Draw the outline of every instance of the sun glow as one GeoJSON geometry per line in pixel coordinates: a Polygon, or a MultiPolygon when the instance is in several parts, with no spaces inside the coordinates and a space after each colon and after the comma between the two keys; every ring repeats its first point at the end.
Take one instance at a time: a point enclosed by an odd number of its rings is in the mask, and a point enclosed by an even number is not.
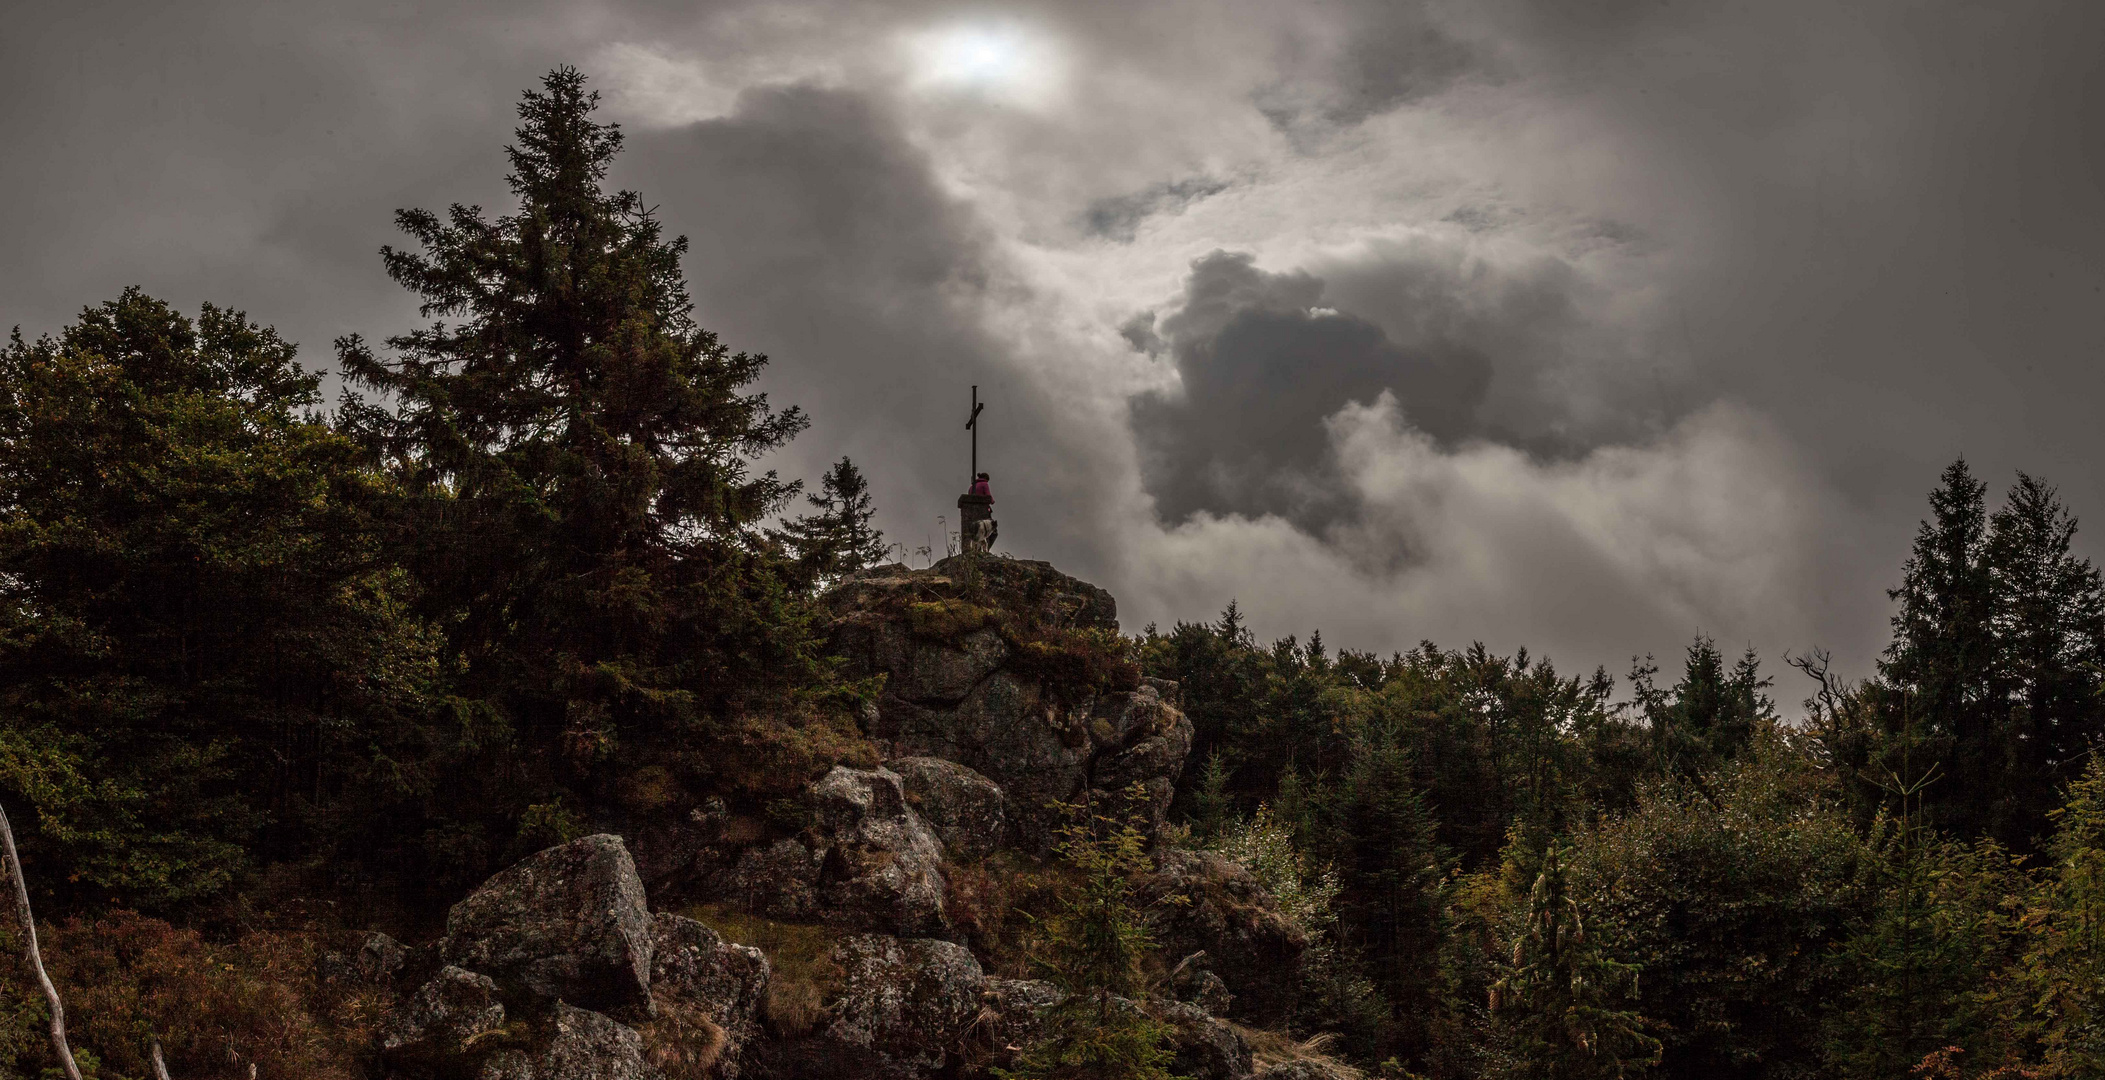
{"type": "Polygon", "coordinates": [[[1047,39],[1013,23],[976,22],[955,24],[925,31],[908,39],[915,81],[925,89],[980,95],[1012,104],[1033,105],[1046,103],[1057,92],[1063,73],[1058,52],[1047,39]]]}

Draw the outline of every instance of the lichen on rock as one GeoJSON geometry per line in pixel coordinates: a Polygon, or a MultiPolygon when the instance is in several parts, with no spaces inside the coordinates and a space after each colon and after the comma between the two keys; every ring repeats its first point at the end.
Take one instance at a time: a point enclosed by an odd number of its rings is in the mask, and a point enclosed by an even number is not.
{"type": "Polygon", "coordinates": [[[1061,819],[1057,804],[1111,799],[1137,781],[1150,793],[1144,815],[1152,831],[1160,826],[1192,739],[1189,721],[1139,671],[1117,629],[1116,606],[1109,594],[1041,563],[990,557],[947,560],[923,571],[892,565],[849,578],[821,599],[833,615],[832,645],[857,675],[882,675],[885,684],[866,732],[890,758],[933,757],[963,765],[987,777],[1004,791],[1009,828],[1026,848],[1048,850],[1061,819]]]}
{"type": "Polygon", "coordinates": [[[729,943],[704,923],[675,914],[660,913],[653,916],[654,947],[651,986],[656,1015],[644,1029],[646,1056],[659,1071],[674,1075],[707,1075],[726,1080],[738,1080],[746,1054],[761,1036],[761,1011],[772,975],[766,957],[757,948],[729,943]]]}
{"type": "Polygon", "coordinates": [[[446,963],[491,976],[505,991],[605,1011],[648,1008],[652,942],[650,918],[641,882],[621,837],[602,833],[544,850],[493,876],[450,911],[441,951],[446,963]]]}
{"type": "Polygon", "coordinates": [[[843,937],[829,957],[840,978],[817,1023],[803,1034],[769,1045],[760,1071],[769,1076],[802,1080],[917,1080],[941,1073],[959,1053],[968,1029],[979,1012],[984,974],[970,951],[951,942],[866,934],[843,937]]]}
{"type": "Polygon", "coordinates": [[[966,766],[936,757],[912,756],[887,761],[886,767],[900,776],[908,801],[943,843],[948,857],[955,862],[982,859],[1000,847],[1007,827],[1006,796],[998,784],[966,766]]]}

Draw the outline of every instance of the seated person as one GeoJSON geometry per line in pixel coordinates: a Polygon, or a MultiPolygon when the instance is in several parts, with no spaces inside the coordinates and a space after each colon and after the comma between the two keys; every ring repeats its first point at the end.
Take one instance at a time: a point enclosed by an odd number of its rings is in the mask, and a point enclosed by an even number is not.
{"type": "Polygon", "coordinates": [[[989,482],[989,474],[985,472],[979,472],[976,476],[969,489],[968,494],[976,496],[983,496],[991,499],[991,494],[989,482]]]}

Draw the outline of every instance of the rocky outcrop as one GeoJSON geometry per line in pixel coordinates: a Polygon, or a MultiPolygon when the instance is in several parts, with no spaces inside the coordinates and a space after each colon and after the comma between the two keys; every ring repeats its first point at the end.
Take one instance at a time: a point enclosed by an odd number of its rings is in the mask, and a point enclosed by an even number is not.
{"type": "Polygon", "coordinates": [[[894,757],[933,757],[965,766],[989,778],[1005,792],[1008,821],[1026,847],[1048,847],[1061,818],[1054,805],[1084,799],[1116,805],[1135,783],[1146,793],[1137,808],[1151,830],[1160,827],[1193,737],[1189,721],[1163,697],[1162,685],[1144,682],[1117,640],[1116,605],[1107,592],[1057,572],[1049,564],[997,558],[954,559],[917,572],[895,564],[851,577],[823,599],[835,616],[832,645],[859,673],[884,675],[886,682],[867,733],[894,757]]]}
{"type": "Polygon", "coordinates": [[[556,1000],[595,1010],[647,1009],[652,950],[651,925],[643,889],[622,839],[602,833],[545,850],[495,875],[450,911],[441,952],[446,963],[490,976],[510,994],[556,1000]]]}
{"type": "Polygon", "coordinates": [[[381,1033],[380,1048],[384,1062],[412,1076],[435,1075],[450,1071],[445,1067],[474,1053],[476,1044],[503,1031],[507,1016],[493,979],[449,965],[410,997],[391,1017],[381,1033]]]}
{"type": "Polygon", "coordinates": [[[476,1080],[652,1080],[652,1074],[645,1064],[641,1034],[603,1015],[558,1003],[539,1025],[531,1044],[525,1047],[507,1047],[490,1054],[476,1074],[476,1080]]]}
{"type": "Polygon", "coordinates": [[[765,1053],[764,1074],[789,1080],[917,1080],[940,1073],[958,1056],[970,1025],[979,1013],[984,979],[979,963],[966,948],[946,941],[855,934],[842,940],[828,959],[840,973],[840,985],[829,998],[817,1023],[805,1034],[770,1046],[765,1053]]]}
{"type": "MultiPolygon", "coordinates": [[[[1049,983],[988,976],[963,939],[1016,963],[1023,916],[981,925],[981,908],[1047,904],[1058,877],[1038,874],[1031,855],[1047,853],[1067,805],[1086,801],[1095,814],[1134,815],[1156,836],[1193,739],[1172,683],[1140,678],[1107,593],[1038,564],[989,557],[916,571],[894,566],[852,577],[827,594],[835,650],[884,688],[861,722],[886,757],[879,768],[836,767],[802,786],[661,805],[633,820],[640,856],[613,835],[592,836],[539,853],[491,878],[451,911],[443,940],[411,949],[377,936],[352,956],[333,955],[331,969],[378,986],[415,987],[381,1036],[381,1061],[406,1080],[936,1080],[969,1080],[1011,1066],[1047,1036],[1065,994],[1049,983]],[[645,907],[645,882],[661,905],[701,901],[730,909],[782,965],[779,977],[760,950],[728,942],[703,922],[645,907]]],[[[1200,1080],[1250,1080],[1254,1059],[1240,1029],[1217,1016],[1276,1025],[1291,1013],[1306,938],[1244,869],[1221,856],[1158,847],[1134,895],[1154,910],[1164,960],[1178,958],[1159,998],[1117,1006],[1166,1025],[1176,1073],[1200,1080]]]]}
{"type": "Polygon", "coordinates": [[[950,860],[962,862],[984,858],[998,848],[1006,831],[1006,798],[1001,788],[988,778],[960,764],[934,757],[903,757],[888,762],[886,767],[899,775],[909,803],[938,836],[950,860]]]}
{"type": "Polygon", "coordinates": [[[708,1069],[723,1080],[738,1080],[744,1062],[762,1033],[760,1016],[771,976],[766,958],[755,948],[727,943],[709,926],[681,916],[661,912],[653,917],[653,962],[650,985],[656,1014],[651,1022],[650,1063],[675,1075],[696,1075],[708,1069]]]}
{"type": "Polygon", "coordinates": [[[782,921],[817,921],[846,928],[906,936],[939,936],[950,932],[944,911],[943,844],[908,804],[900,776],[888,769],[860,770],[837,767],[807,791],[804,805],[812,824],[798,835],[745,849],[727,871],[699,887],[702,898],[782,921]]]}
{"type": "Polygon", "coordinates": [[[1308,945],[1307,933],[1280,912],[1271,896],[1243,866],[1215,853],[1164,848],[1155,854],[1155,871],[1142,880],[1136,894],[1162,914],[1156,940],[1167,956],[1185,956],[1204,951],[1206,969],[1218,977],[1231,997],[1227,1015],[1261,1026],[1283,1023],[1295,1005],[1302,957],[1308,945]]]}
{"type": "Polygon", "coordinates": [[[1195,1005],[1173,1001],[1153,1003],[1149,1010],[1156,1019],[1168,1025],[1170,1032],[1167,1042],[1174,1055],[1170,1072],[1197,1080],[1249,1080],[1252,1074],[1252,1055],[1248,1043],[1234,1027],[1214,1017],[1195,1005]]]}
{"type": "Polygon", "coordinates": [[[641,883],[620,838],[596,835],[544,851],[493,877],[454,908],[438,950],[449,962],[411,994],[380,1035],[381,1059],[395,1074],[415,1080],[644,1080],[661,1077],[736,1079],[761,1031],[759,1015],[771,972],[758,950],[726,943],[709,927],[677,915],[645,913],[641,883]]]}
{"type": "Polygon", "coordinates": [[[896,563],[878,567],[848,577],[829,591],[826,601],[839,614],[895,611],[903,590],[915,603],[967,599],[981,606],[1008,612],[1031,625],[1040,627],[1117,630],[1116,599],[1105,589],[1058,572],[1049,562],[994,557],[971,559],[951,556],[921,571],[896,563]]]}

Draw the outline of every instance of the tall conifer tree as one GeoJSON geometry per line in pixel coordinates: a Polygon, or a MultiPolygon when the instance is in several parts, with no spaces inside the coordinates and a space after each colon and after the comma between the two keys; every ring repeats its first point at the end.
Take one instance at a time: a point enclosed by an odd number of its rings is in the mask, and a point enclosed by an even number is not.
{"type": "Polygon", "coordinates": [[[795,490],[772,473],[754,474],[749,462],[795,436],[806,420],[747,390],[767,358],[730,350],[695,322],[680,270],[686,239],[669,239],[636,192],[607,190],[604,181],[623,140],[618,127],[597,122],[583,75],[564,66],[523,97],[516,145],[508,148],[516,213],[490,220],[477,207],[400,211],[396,220],[422,251],[383,250],[388,274],[421,297],[428,327],[388,339],[386,356],[352,336],[337,343],[348,381],[383,394],[391,409],[347,400],[344,421],[399,472],[412,494],[403,543],[450,624],[469,702],[545,762],[587,772],[625,741],[748,711],[819,677],[811,636],[779,557],[769,554],[759,527],[795,490]]]}
{"type": "Polygon", "coordinates": [[[1990,718],[1996,650],[1992,621],[1994,599],[1988,561],[1985,488],[1961,458],[1945,470],[1939,487],[1929,495],[1934,520],[1922,522],[1900,586],[1888,594],[1901,605],[1892,620],[1895,636],[1880,665],[1883,677],[1897,693],[1900,715],[1889,719],[1893,756],[1905,742],[1922,765],[1940,761],[1945,778],[1931,800],[1945,808],[1935,822],[1975,835],[1988,824],[1983,802],[2001,771],[1994,766],[1990,718]]]}
{"type": "Polygon", "coordinates": [[[2076,525],[2051,487],[2021,472],[2002,507],[1991,517],[1987,550],[1993,600],[1991,624],[1996,640],[1994,735],[1998,752],[1987,758],[1997,772],[1989,828],[2008,844],[2023,845],[2044,826],[2047,814],[2059,803],[2060,787],[2075,780],[2084,755],[2099,732],[2101,676],[2105,676],[2105,589],[2091,563],[2070,553],[2076,525]]]}

